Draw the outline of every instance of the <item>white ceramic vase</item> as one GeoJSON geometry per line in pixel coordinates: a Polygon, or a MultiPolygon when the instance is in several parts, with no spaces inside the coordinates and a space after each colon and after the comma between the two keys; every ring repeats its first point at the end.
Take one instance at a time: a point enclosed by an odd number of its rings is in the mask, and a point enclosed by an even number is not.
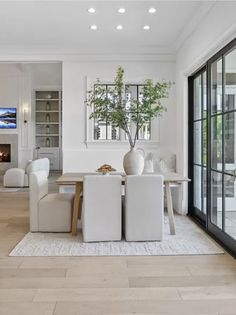
{"type": "Polygon", "coordinates": [[[144,167],[144,157],[140,150],[135,148],[130,148],[129,152],[126,153],[123,159],[123,166],[126,174],[129,175],[141,175],[143,171],[144,167]]]}

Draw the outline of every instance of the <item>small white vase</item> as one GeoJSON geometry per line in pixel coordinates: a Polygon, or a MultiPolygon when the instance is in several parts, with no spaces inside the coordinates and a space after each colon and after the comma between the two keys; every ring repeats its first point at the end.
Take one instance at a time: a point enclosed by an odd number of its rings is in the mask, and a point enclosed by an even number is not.
{"type": "Polygon", "coordinates": [[[129,152],[126,153],[123,159],[123,166],[126,174],[129,175],[141,175],[143,171],[144,165],[144,157],[143,155],[138,149],[134,148],[130,148],[129,152]]]}
{"type": "Polygon", "coordinates": [[[152,153],[148,153],[146,157],[145,156],[144,167],[143,174],[153,173],[154,171],[153,155],[152,153]]]}

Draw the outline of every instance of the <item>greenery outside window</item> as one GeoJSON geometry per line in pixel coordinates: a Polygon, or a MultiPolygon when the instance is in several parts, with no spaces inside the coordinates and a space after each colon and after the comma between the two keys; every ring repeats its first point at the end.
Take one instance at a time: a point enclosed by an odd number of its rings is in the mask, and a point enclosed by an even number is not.
{"type": "MultiPolygon", "coordinates": [[[[94,123],[93,130],[93,140],[106,140],[110,141],[125,140],[128,138],[123,131],[118,127],[112,125],[106,121],[102,121],[98,119],[93,119],[94,123]]],[[[136,111],[131,111],[130,106],[130,100],[135,99],[141,101],[143,97],[143,90],[144,84],[126,84],[125,88],[126,110],[129,115],[137,115],[141,113],[139,108],[137,106],[136,111]]],[[[151,120],[149,122],[143,125],[138,134],[138,140],[146,141],[147,140],[151,140],[151,120]]],[[[103,86],[106,90],[106,97],[109,98],[111,94],[110,92],[114,89],[114,84],[101,84],[96,83],[94,86],[94,91],[98,85],[103,86]]],[[[130,123],[131,132],[136,130],[135,126],[130,123]]],[[[107,110],[109,113],[109,109],[107,106],[107,110]]]]}

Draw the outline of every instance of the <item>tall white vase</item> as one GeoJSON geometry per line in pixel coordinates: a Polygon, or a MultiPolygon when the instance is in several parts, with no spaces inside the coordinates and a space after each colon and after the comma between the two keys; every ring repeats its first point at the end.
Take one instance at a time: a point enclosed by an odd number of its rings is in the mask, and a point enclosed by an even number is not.
{"type": "Polygon", "coordinates": [[[126,153],[123,159],[123,166],[126,174],[129,175],[141,175],[143,171],[144,167],[144,157],[143,155],[138,149],[134,148],[130,148],[129,152],[126,153]]]}

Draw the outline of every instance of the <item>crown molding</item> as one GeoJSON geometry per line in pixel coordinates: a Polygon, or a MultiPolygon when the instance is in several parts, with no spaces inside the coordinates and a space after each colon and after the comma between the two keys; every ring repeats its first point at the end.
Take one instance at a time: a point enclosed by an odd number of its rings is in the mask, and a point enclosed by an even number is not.
{"type": "Polygon", "coordinates": [[[190,75],[194,72],[201,66],[209,59],[221,49],[236,37],[236,23],[234,23],[231,27],[224,32],[218,39],[218,40],[213,42],[208,46],[208,50],[203,52],[189,67],[183,70],[183,73],[186,77],[190,75]]]}
{"type": "Polygon", "coordinates": [[[191,35],[213,7],[215,6],[216,2],[217,1],[204,1],[200,3],[198,11],[195,11],[194,14],[188,22],[184,27],[180,35],[175,42],[172,47],[172,51],[173,53],[177,53],[178,51],[184,43],[191,35]]]}
{"type": "Polygon", "coordinates": [[[152,51],[137,51],[121,52],[101,52],[94,51],[93,53],[89,52],[58,52],[58,50],[47,52],[46,49],[41,48],[37,50],[35,49],[27,52],[11,47],[12,48],[0,47],[0,62],[43,62],[52,62],[75,61],[88,61],[92,62],[101,61],[105,62],[108,61],[124,61],[135,62],[139,61],[152,62],[158,61],[159,62],[175,62],[176,56],[168,49],[152,51]]]}

